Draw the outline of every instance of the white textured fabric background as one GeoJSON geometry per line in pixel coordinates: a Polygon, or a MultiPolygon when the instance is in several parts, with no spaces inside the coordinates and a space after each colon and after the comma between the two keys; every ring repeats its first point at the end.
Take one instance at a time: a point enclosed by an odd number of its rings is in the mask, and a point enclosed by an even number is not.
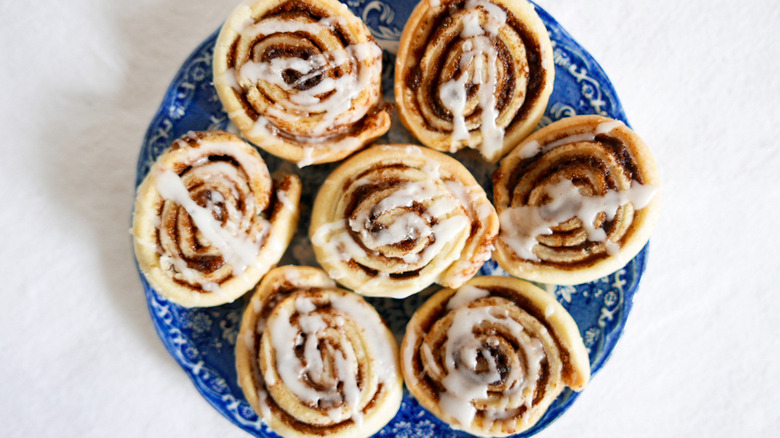
{"type": "MultiPolygon", "coordinates": [[[[128,234],[136,160],[143,134],[170,81],[185,57],[221,23],[237,0],[35,0],[0,2],[0,133],[0,212],[0,437],[174,437],[248,437],[210,407],[162,345],[154,332],[134,265],[128,234]]],[[[776,436],[780,423],[780,317],[780,262],[777,224],[780,213],[780,141],[780,3],[768,0],[661,0],[641,2],[538,0],[599,61],[615,85],[633,127],[651,147],[666,179],[663,215],[651,242],[649,264],[624,335],[609,361],[570,410],[539,437],[776,436]]]]}

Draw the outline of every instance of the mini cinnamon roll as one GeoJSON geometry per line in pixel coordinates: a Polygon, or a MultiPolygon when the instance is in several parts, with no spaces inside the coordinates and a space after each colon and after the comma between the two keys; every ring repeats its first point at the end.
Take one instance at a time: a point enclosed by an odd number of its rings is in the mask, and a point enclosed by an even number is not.
{"type": "Polygon", "coordinates": [[[434,283],[456,288],[472,277],[490,256],[498,229],[498,219],[482,188],[464,166],[449,156],[429,149],[407,145],[383,145],[370,148],[348,159],[331,174],[321,188],[315,200],[309,232],[317,259],[332,278],[363,295],[402,298],[420,291],[434,283]]]}
{"type": "Polygon", "coordinates": [[[660,179],[655,162],[644,142],[621,122],[598,115],[567,117],[536,132],[519,145],[503,160],[493,176],[494,200],[501,222],[501,232],[497,243],[496,260],[506,271],[521,278],[548,283],[573,284],[591,281],[618,270],[637,254],[647,242],[656,222],[660,206],[660,179]]]}
{"type": "Polygon", "coordinates": [[[390,110],[381,100],[382,52],[367,28],[345,5],[335,0],[268,0],[244,3],[233,11],[223,26],[216,43],[213,63],[215,87],[228,115],[246,138],[270,153],[303,166],[341,160],[385,133],[390,126],[390,110]]]}
{"type": "Polygon", "coordinates": [[[398,367],[398,352],[395,338],[374,309],[359,295],[336,288],[332,280],[321,270],[310,267],[285,266],[270,271],[258,286],[244,314],[236,347],[236,360],[239,383],[247,399],[262,418],[274,431],[284,437],[365,437],[377,432],[395,416],[402,400],[402,380],[398,367]]]}
{"type": "Polygon", "coordinates": [[[159,157],[138,189],[133,218],[133,229],[135,252],[140,269],[153,289],[169,300],[188,307],[207,307],[231,302],[251,289],[270,268],[277,263],[288,246],[297,225],[301,183],[297,176],[280,174],[272,178],[262,158],[254,148],[233,134],[221,131],[192,132],[177,140],[159,157]]]}
{"type": "Polygon", "coordinates": [[[445,289],[432,296],[413,316],[407,326],[401,349],[401,367],[407,387],[422,406],[453,427],[478,436],[507,436],[528,430],[538,421],[566,386],[580,392],[586,385],[590,375],[589,358],[576,324],[566,310],[549,294],[528,282],[510,277],[483,277],[474,278],[458,289],[445,289]]]}
{"type": "Polygon", "coordinates": [[[453,152],[466,147],[477,149],[488,161],[495,162],[532,131],[541,118],[553,89],[554,67],[552,47],[547,30],[531,4],[524,0],[422,0],[414,10],[402,33],[395,72],[395,96],[400,117],[404,125],[425,145],[438,150],[453,152]]]}

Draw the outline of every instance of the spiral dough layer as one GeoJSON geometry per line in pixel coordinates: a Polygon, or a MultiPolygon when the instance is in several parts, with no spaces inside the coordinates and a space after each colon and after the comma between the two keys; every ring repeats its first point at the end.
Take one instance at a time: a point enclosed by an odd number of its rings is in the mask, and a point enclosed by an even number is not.
{"type": "Polygon", "coordinates": [[[191,132],[177,141],[159,157],[138,189],[133,218],[133,231],[136,256],[141,270],[153,288],[168,299],[184,306],[213,306],[231,302],[251,289],[270,268],[278,262],[289,243],[297,225],[301,183],[297,176],[281,174],[272,179],[264,162],[256,150],[235,135],[220,131],[191,132]]]}
{"type": "Polygon", "coordinates": [[[329,176],[320,190],[314,203],[310,235],[317,259],[332,278],[363,295],[402,298],[419,291],[435,282],[450,287],[457,287],[473,276],[491,254],[498,227],[497,215],[481,187],[463,165],[442,153],[416,146],[398,145],[373,146],[347,160],[329,176]]]}
{"type": "Polygon", "coordinates": [[[351,292],[335,288],[333,281],[321,270],[309,267],[284,266],[270,271],[257,288],[244,314],[236,349],[238,379],[246,397],[266,423],[276,432],[285,437],[365,437],[377,432],[395,416],[402,400],[402,381],[398,366],[398,353],[395,338],[373,308],[361,297],[351,292]]]}
{"type": "Polygon", "coordinates": [[[549,294],[525,281],[509,277],[476,277],[457,290],[445,289],[434,295],[414,314],[407,327],[401,349],[401,365],[406,385],[421,405],[452,426],[480,436],[504,436],[519,433],[533,427],[566,385],[578,391],[586,387],[590,374],[589,358],[575,322],[565,309],[549,294]]]}
{"type": "Polygon", "coordinates": [[[346,6],[335,0],[270,0],[244,3],[232,13],[219,34],[214,53],[214,81],[216,89],[228,115],[246,138],[273,154],[303,166],[341,160],[388,131],[390,123],[390,109],[381,102],[382,52],[364,23],[354,16],[346,6]]]}
{"type": "Polygon", "coordinates": [[[552,47],[546,28],[532,6],[524,0],[422,0],[414,10],[402,33],[395,72],[395,93],[399,114],[404,125],[425,145],[441,151],[455,151],[465,147],[477,149],[488,161],[495,162],[532,131],[542,116],[553,88],[554,70],[552,47]]]}
{"type": "Polygon", "coordinates": [[[497,244],[496,259],[505,270],[521,278],[554,284],[575,284],[594,280],[618,270],[637,254],[647,242],[654,227],[660,206],[660,180],[655,162],[644,142],[622,122],[599,116],[575,116],[556,122],[536,132],[517,147],[505,158],[493,176],[495,204],[501,221],[501,231],[497,244]]]}

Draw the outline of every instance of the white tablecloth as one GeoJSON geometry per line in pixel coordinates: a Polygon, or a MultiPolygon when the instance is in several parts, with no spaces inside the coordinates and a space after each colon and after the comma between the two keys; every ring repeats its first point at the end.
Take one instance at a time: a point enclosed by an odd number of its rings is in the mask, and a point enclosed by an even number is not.
{"type": "MultiPolygon", "coordinates": [[[[2,196],[0,260],[0,436],[37,437],[248,436],[209,407],[162,345],[153,329],[133,261],[129,233],[136,160],[143,134],[173,75],[189,52],[219,26],[236,0],[70,0],[41,0],[32,2],[5,1],[0,4],[0,118],[1,128],[0,188],[2,196]]],[[[664,212],[651,242],[650,261],[625,332],[613,355],[572,408],[540,437],[776,436],[780,421],[780,317],[780,264],[778,226],[780,211],[780,109],[780,3],[767,0],[662,0],[642,2],[539,0],[541,4],[601,63],[616,87],[632,125],[649,144],[661,166],[665,182],[664,212]]]]}

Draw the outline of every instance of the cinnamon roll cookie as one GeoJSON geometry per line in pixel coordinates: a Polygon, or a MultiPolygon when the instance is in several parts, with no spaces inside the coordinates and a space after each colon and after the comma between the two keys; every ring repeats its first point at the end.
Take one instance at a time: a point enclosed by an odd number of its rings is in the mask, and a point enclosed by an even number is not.
{"type": "Polygon", "coordinates": [[[236,347],[238,380],[247,399],[262,418],[275,432],[285,437],[365,437],[377,432],[395,416],[402,400],[402,380],[398,366],[398,352],[395,338],[374,309],[359,295],[336,288],[332,280],[321,270],[310,267],[285,266],[270,271],[258,286],[244,314],[236,347]]]}
{"type": "Polygon", "coordinates": [[[133,218],[133,229],[135,252],[140,269],[152,287],[167,299],[187,307],[215,306],[233,301],[251,289],[270,268],[278,262],[289,243],[297,225],[301,183],[297,176],[281,174],[272,178],[263,160],[254,148],[233,134],[221,131],[192,132],[177,140],[159,157],[138,189],[133,218]]]}
{"type": "Polygon", "coordinates": [[[622,122],[599,116],[590,115],[566,118],[537,131],[514,149],[501,163],[494,175],[494,201],[500,217],[501,229],[496,252],[496,260],[508,272],[521,278],[553,284],[573,284],[591,281],[618,270],[637,254],[647,242],[656,222],[660,206],[660,179],[655,162],[644,142],[622,122]]]}
{"type": "Polygon", "coordinates": [[[438,150],[453,152],[466,147],[477,149],[488,161],[495,162],[532,131],[542,117],[553,88],[554,74],[553,52],[548,32],[531,4],[524,0],[422,0],[414,10],[402,33],[395,72],[395,96],[400,117],[404,125],[425,145],[438,150]]]}
{"type": "Polygon", "coordinates": [[[455,428],[480,436],[507,436],[528,430],[538,421],[566,386],[580,392],[586,385],[590,376],[589,358],[576,324],[570,315],[552,296],[532,284],[515,278],[482,276],[474,278],[458,289],[445,289],[432,296],[413,316],[408,324],[401,348],[401,367],[407,387],[422,406],[455,428]]]}
{"type": "Polygon", "coordinates": [[[390,110],[381,100],[382,52],[367,28],[345,5],[335,0],[264,0],[244,3],[234,10],[221,29],[214,52],[213,70],[215,87],[228,115],[246,138],[270,153],[303,166],[341,160],[385,133],[390,127],[390,110]]]}
{"type": "Polygon", "coordinates": [[[456,288],[472,277],[490,256],[498,229],[498,218],[484,191],[464,166],[454,159],[437,151],[410,145],[385,145],[372,147],[343,162],[325,181],[315,200],[309,232],[317,259],[332,278],[363,295],[403,298],[436,283],[456,288]]]}

